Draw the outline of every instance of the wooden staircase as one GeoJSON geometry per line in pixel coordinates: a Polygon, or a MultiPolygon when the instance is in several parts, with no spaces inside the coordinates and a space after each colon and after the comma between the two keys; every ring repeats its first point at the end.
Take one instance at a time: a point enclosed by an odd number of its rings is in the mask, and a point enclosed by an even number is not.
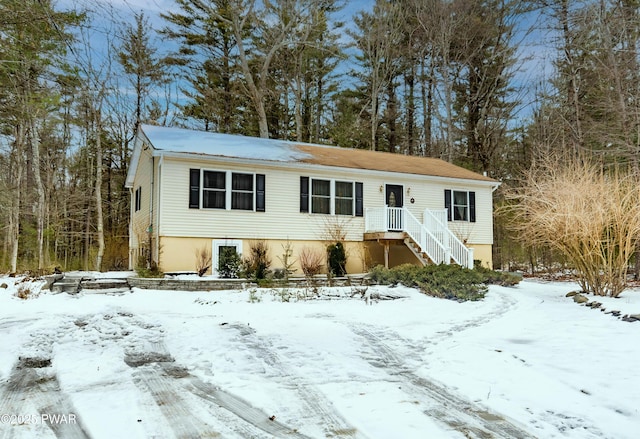
{"type": "MultiPolygon", "coordinates": [[[[407,208],[398,208],[385,206],[384,208],[367,208],[365,218],[365,239],[376,239],[380,242],[388,240],[402,241],[424,266],[428,263],[441,264],[449,264],[454,263],[472,269],[473,265],[473,249],[468,247],[455,236],[448,227],[446,211],[432,211],[425,209],[423,216],[423,221],[419,221],[407,208]],[[397,235],[394,237],[386,236],[390,234],[397,235]]],[[[388,254],[388,242],[385,247],[385,264],[387,264],[388,254]]]]}
{"type": "Polygon", "coordinates": [[[405,244],[419,261],[423,266],[428,264],[432,261],[425,252],[423,252],[419,244],[410,237],[408,236],[403,240],[405,244]]]}

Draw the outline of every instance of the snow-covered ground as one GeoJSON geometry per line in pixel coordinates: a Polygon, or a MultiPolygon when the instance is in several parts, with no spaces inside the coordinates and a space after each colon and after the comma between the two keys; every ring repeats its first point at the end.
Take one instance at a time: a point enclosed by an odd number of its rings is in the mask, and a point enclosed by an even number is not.
{"type": "MultiPolygon", "coordinates": [[[[516,288],[491,287],[484,301],[463,303],[431,298],[409,288],[371,287],[368,292],[391,293],[402,298],[376,301],[368,305],[348,288],[324,289],[322,298],[282,302],[283,293],[267,289],[248,291],[194,292],[134,290],[120,295],[83,291],[76,295],[43,293],[26,300],[15,297],[20,278],[0,278],[8,287],[0,290],[0,437],[138,438],[203,437],[246,438],[296,437],[393,438],[636,438],[640,432],[640,322],[628,323],[602,311],[577,305],[564,294],[577,288],[576,284],[525,280],[516,288]]],[[[640,314],[640,290],[629,290],[618,299],[601,300],[607,311],[619,310],[624,314],[640,314]]],[[[29,284],[36,292],[41,283],[29,284]]]]}

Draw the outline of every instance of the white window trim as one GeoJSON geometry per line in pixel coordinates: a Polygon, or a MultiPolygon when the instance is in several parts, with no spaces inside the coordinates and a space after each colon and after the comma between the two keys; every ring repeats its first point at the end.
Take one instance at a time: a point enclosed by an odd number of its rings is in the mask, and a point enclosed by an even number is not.
{"type": "Polygon", "coordinates": [[[242,253],[242,240],[230,239],[213,239],[212,242],[212,273],[218,274],[219,259],[219,255],[220,247],[235,247],[237,252],[240,256],[242,253]]]}
{"type": "Polygon", "coordinates": [[[356,209],[355,181],[329,178],[321,178],[309,177],[308,212],[309,214],[318,215],[327,215],[336,216],[335,209],[336,195],[335,182],[346,183],[350,183],[352,186],[352,211],[351,215],[340,214],[339,216],[350,217],[354,217],[356,209]],[[313,213],[313,180],[318,181],[330,181],[330,192],[329,199],[330,211],[328,214],[324,213],[313,213]]]}
{"type": "Polygon", "coordinates": [[[452,218],[451,222],[470,222],[470,207],[469,190],[463,190],[451,189],[451,210],[452,208],[451,217],[452,218]],[[466,219],[455,219],[456,206],[455,201],[455,192],[460,192],[465,193],[466,197],[466,206],[465,204],[466,219]]]}
{"type": "MultiPolygon", "coordinates": [[[[247,172],[202,168],[200,171],[199,205],[201,210],[210,210],[214,211],[219,210],[224,210],[228,211],[233,210],[249,212],[255,212],[256,210],[257,195],[256,180],[256,172],[247,172]],[[211,208],[204,208],[204,199],[203,195],[205,190],[204,185],[204,172],[217,172],[225,174],[225,209],[211,208]],[[239,174],[252,175],[253,185],[253,207],[251,210],[243,209],[232,209],[232,174],[239,174]]],[[[243,190],[238,192],[244,192],[243,190]]]]}
{"type": "MultiPolygon", "coordinates": [[[[356,196],[355,192],[356,190],[355,185],[355,181],[341,180],[333,180],[332,188],[334,189],[333,201],[332,205],[334,209],[334,214],[347,217],[351,216],[351,217],[355,216],[355,202],[356,196]],[[337,198],[335,194],[335,189],[336,183],[345,183],[351,185],[351,214],[335,214],[335,207],[337,198]]],[[[340,199],[347,199],[345,196],[340,199]]]]}

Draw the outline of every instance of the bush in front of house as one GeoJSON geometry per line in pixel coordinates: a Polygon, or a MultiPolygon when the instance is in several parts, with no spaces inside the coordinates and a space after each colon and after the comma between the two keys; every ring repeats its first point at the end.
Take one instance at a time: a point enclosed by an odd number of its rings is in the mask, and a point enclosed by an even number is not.
{"type": "Polygon", "coordinates": [[[418,288],[424,293],[431,296],[460,301],[478,300],[483,299],[488,289],[487,284],[497,282],[489,282],[500,278],[500,274],[487,269],[483,270],[471,270],[454,264],[448,265],[427,265],[422,267],[410,264],[405,264],[389,269],[382,266],[376,266],[369,273],[370,279],[373,283],[383,285],[394,285],[401,284],[408,287],[418,288]]]}
{"type": "Polygon", "coordinates": [[[242,260],[234,247],[229,246],[220,248],[219,258],[217,270],[220,277],[228,279],[237,278],[242,269],[242,260]]]}
{"type": "Polygon", "coordinates": [[[497,271],[492,270],[481,265],[479,261],[475,261],[474,270],[479,272],[483,278],[483,283],[489,285],[512,286],[516,285],[522,280],[522,276],[517,274],[497,271]]]}
{"type": "Polygon", "coordinates": [[[344,247],[342,243],[338,241],[334,244],[330,244],[327,248],[327,258],[329,271],[333,277],[341,277],[345,276],[346,272],[346,263],[347,259],[344,247]]]}
{"type": "Polygon", "coordinates": [[[252,242],[250,246],[249,256],[243,262],[243,271],[245,278],[260,281],[268,279],[270,272],[271,261],[268,257],[269,251],[269,247],[266,241],[261,240],[252,242]]]}

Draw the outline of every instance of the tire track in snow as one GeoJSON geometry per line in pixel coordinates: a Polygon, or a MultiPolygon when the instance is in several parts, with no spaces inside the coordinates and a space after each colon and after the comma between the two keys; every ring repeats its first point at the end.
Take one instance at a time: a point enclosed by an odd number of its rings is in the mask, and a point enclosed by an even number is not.
{"type": "MultiPolygon", "coordinates": [[[[27,410],[29,406],[34,406],[39,415],[50,415],[46,424],[58,438],[71,439],[85,439],[91,437],[84,428],[70,399],[61,389],[57,376],[50,369],[50,359],[44,358],[21,358],[13,369],[7,381],[0,391],[0,414],[35,415],[27,410]],[[50,420],[54,417],[61,421],[55,423],[50,420]]],[[[16,426],[10,426],[4,431],[3,438],[10,438],[14,436],[16,426]]]]}
{"type": "Polygon", "coordinates": [[[517,301],[503,292],[496,292],[500,302],[495,308],[484,314],[465,320],[458,322],[445,330],[437,332],[435,336],[431,336],[426,342],[428,344],[436,344],[448,337],[471,329],[474,329],[488,323],[505,314],[516,306],[517,301]]]}
{"type": "Polygon", "coordinates": [[[405,361],[391,348],[382,339],[392,339],[409,345],[410,341],[404,340],[397,334],[387,330],[374,332],[363,325],[352,324],[349,329],[362,338],[372,354],[364,358],[374,367],[382,369],[396,381],[400,381],[404,390],[413,397],[430,406],[423,412],[428,416],[446,424],[469,437],[481,439],[487,438],[522,439],[532,439],[536,437],[509,422],[502,416],[477,405],[454,394],[442,385],[416,374],[406,366],[405,361]]]}
{"type": "Polygon", "coordinates": [[[362,434],[358,432],[356,428],[349,424],[346,420],[335,408],[332,402],[321,392],[313,386],[307,383],[289,367],[285,365],[273,348],[270,342],[261,337],[257,336],[254,329],[248,326],[240,324],[231,324],[226,327],[238,331],[243,345],[251,349],[259,359],[269,366],[270,378],[280,381],[285,380],[287,386],[292,388],[298,399],[306,407],[303,411],[306,417],[305,422],[316,423],[322,426],[326,435],[330,437],[355,438],[365,438],[362,434]]]}
{"type": "Polygon", "coordinates": [[[311,438],[271,418],[262,410],[253,406],[248,402],[241,398],[203,381],[191,375],[190,380],[191,385],[186,387],[191,392],[205,400],[213,403],[229,411],[242,419],[251,425],[278,438],[312,439],[311,438]]]}
{"type": "Polygon", "coordinates": [[[152,344],[155,350],[150,352],[129,352],[123,361],[130,366],[139,369],[134,372],[134,376],[141,389],[150,393],[176,435],[181,438],[220,437],[221,433],[213,431],[206,422],[196,418],[194,410],[189,408],[190,404],[182,395],[186,391],[207,402],[206,408],[215,413],[217,418],[227,418],[228,423],[227,427],[241,439],[264,437],[263,433],[280,438],[311,439],[296,430],[270,417],[267,413],[239,397],[216,386],[207,383],[192,375],[184,368],[176,364],[161,342],[156,341],[152,344]],[[219,407],[234,415],[235,420],[220,414],[219,407]],[[237,417],[245,423],[238,422],[237,417]]]}
{"type": "Polygon", "coordinates": [[[134,380],[140,389],[150,394],[177,438],[181,439],[200,438],[217,438],[222,436],[215,429],[197,416],[194,411],[189,409],[189,405],[185,400],[174,382],[176,377],[169,377],[166,372],[161,366],[149,365],[140,367],[133,375],[134,380]]]}

